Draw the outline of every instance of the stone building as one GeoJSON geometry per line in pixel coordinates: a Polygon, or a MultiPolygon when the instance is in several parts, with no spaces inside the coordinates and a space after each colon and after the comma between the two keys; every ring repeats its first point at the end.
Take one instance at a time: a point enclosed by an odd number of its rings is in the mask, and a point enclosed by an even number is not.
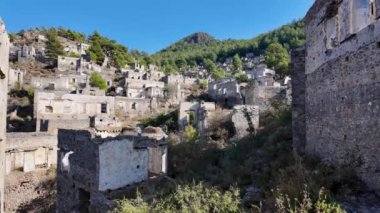
{"type": "Polygon", "coordinates": [[[77,72],[84,73],[101,72],[103,67],[91,61],[89,61],[82,57],[78,58],[74,57],[60,56],[58,56],[57,69],[61,72],[77,72]]]}
{"type": "Polygon", "coordinates": [[[101,95],[103,96],[86,94],[68,94],[64,91],[40,91],[36,90],[34,97],[34,114],[36,121],[36,131],[49,132],[53,132],[60,128],[81,129],[86,129],[90,127],[90,118],[98,115],[107,116],[112,119],[115,117],[125,120],[132,117],[138,116],[149,115],[157,110],[157,102],[153,99],[130,98],[122,97],[116,97],[101,95]]]}
{"type": "Polygon", "coordinates": [[[380,134],[379,130],[380,112],[380,56],[380,20],[380,1],[374,0],[345,0],[341,1],[327,0],[317,0],[307,14],[305,18],[306,30],[306,48],[294,51],[292,55],[293,67],[292,87],[293,91],[293,132],[294,144],[298,152],[318,156],[324,161],[337,166],[346,165],[355,170],[358,176],[367,184],[369,188],[380,194],[380,134]]]}
{"type": "Polygon", "coordinates": [[[36,51],[34,47],[32,46],[24,45],[22,46],[21,47],[19,51],[18,49],[18,62],[22,63],[31,62],[29,61],[34,61],[36,56],[36,51]]]}
{"type": "Polygon", "coordinates": [[[227,78],[223,78],[225,79],[221,79],[214,81],[208,83],[208,88],[207,92],[210,98],[217,102],[219,104],[223,105],[227,107],[232,107],[236,105],[246,104],[245,103],[245,89],[246,83],[243,83],[239,84],[235,79],[227,78]]]}
{"type": "Polygon", "coordinates": [[[208,119],[213,116],[216,110],[216,106],[214,102],[181,102],[179,108],[178,124],[180,129],[184,129],[186,125],[192,125],[196,126],[199,132],[202,132],[208,129],[208,119]]]}
{"type": "Polygon", "coordinates": [[[187,77],[182,75],[167,75],[166,77],[165,75],[165,80],[164,80],[166,84],[179,84],[183,86],[191,86],[199,83],[199,80],[196,78],[187,77]]]}
{"type": "Polygon", "coordinates": [[[166,173],[167,163],[167,143],[165,139],[159,140],[138,136],[120,136],[115,138],[95,139],[88,131],[60,130],[58,134],[58,144],[59,150],[58,155],[57,178],[57,212],[106,212],[114,207],[115,203],[107,198],[107,194],[115,190],[125,188],[131,185],[137,184],[148,179],[152,175],[158,175],[166,173]]]}
{"type": "Polygon", "coordinates": [[[8,35],[6,31],[5,25],[0,17],[0,107],[0,119],[1,117],[0,124],[0,212],[4,212],[4,185],[5,163],[5,155],[6,133],[6,123],[7,111],[7,107],[8,87],[9,60],[9,53],[10,43],[8,35]]]}
{"type": "Polygon", "coordinates": [[[148,80],[125,78],[125,86],[126,96],[132,98],[152,98],[148,96],[150,95],[154,95],[154,97],[163,97],[163,91],[165,86],[164,82],[148,80]],[[153,94],[148,92],[147,89],[149,88],[155,88],[150,90],[150,92],[152,92],[152,90],[155,90],[153,94]]]}
{"type": "Polygon", "coordinates": [[[59,128],[82,129],[88,128],[90,124],[90,117],[100,114],[106,114],[109,116],[115,116],[114,107],[114,97],[102,96],[81,95],[77,94],[68,94],[65,92],[54,91],[50,92],[36,91],[34,97],[34,115],[36,119],[36,131],[47,131],[51,132],[56,130],[59,128]]]}
{"type": "Polygon", "coordinates": [[[6,157],[5,165],[6,169],[6,175],[16,170],[20,170],[20,169],[24,172],[29,172],[34,170],[38,168],[48,168],[53,165],[56,165],[57,161],[57,135],[50,133],[25,133],[18,132],[14,133],[7,133],[7,140],[5,157],[6,157]]]}
{"type": "Polygon", "coordinates": [[[289,103],[291,100],[288,94],[291,92],[291,88],[287,85],[281,85],[278,83],[274,83],[270,86],[267,85],[269,84],[262,84],[258,81],[254,81],[250,83],[247,85],[245,95],[246,104],[249,105],[255,105],[259,106],[261,112],[266,111],[273,101],[287,103],[289,103]]]}
{"type": "Polygon", "coordinates": [[[263,81],[263,84],[270,86],[270,84],[269,82],[268,84],[266,79],[272,79],[272,83],[274,80],[274,76],[275,78],[276,73],[274,70],[270,69],[269,70],[265,64],[260,64],[253,69],[254,70],[248,71],[247,72],[247,76],[248,74],[249,78],[259,81],[263,81]]]}
{"type": "Polygon", "coordinates": [[[25,71],[24,71],[17,69],[9,69],[8,84],[9,87],[11,88],[15,88],[17,86],[22,86],[24,82],[24,77],[25,71]]]}

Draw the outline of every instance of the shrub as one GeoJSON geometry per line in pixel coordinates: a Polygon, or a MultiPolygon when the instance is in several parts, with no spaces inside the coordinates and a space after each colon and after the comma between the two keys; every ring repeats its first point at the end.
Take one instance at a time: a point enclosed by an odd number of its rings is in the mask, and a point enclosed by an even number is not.
{"type": "Polygon", "coordinates": [[[310,212],[327,213],[345,213],[346,211],[341,208],[340,205],[327,199],[327,197],[323,188],[319,192],[319,197],[315,202],[311,197],[310,193],[306,187],[302,192],[299,197],[291,198],[287,195],[279,194],[276,197],[276,202],[275,204],[276,208],[276,212],[287,213],[306,213],[310,212]]]}
{"type": "Polygon", "coordinates": [[[239,190],[235,188],[232,188],[223,193],[215,187],[210,187],[200,183],[199,184],[183,185],[178,185],[174,191],[174,192],[167,194],[155,201],[150,205],[142,199],[140,194],[138,194],[136,199],[125,199],[118,202],[118,207],[112,212],[128,213],[133,212],[142,213],[146,213],[150,212],[154,213],[169,212],[189,212],[206,213],[210,212],[221,213],[227,213],[240,212],[240,205],[239,190]]]}
{"type": "Polygon", "coordinates": [[[187,125],[185,128],[184,132],[185,134],[185,138],[186,142],[195,142],[198,138],[198,133],[196,129],[192,126],[191,125],[187,125]]]}
{"type": "Polygon", "coordinates": [[[95,72],[93,72],[90,77],[90,86],[93,87],[97,87],[102,90],[108,89],[107,88],[107,84],[106,82],[99,73],[95,72]]]}
{"type": "Polygon", "coordinates": [[[145,127],[149,126],[160,127],[167,132],[174,132],[178,130],[178,112],[177,110],[167,114],[159,114],[155,116],[146,118],[141,120],[140,123],[145,127]]]}

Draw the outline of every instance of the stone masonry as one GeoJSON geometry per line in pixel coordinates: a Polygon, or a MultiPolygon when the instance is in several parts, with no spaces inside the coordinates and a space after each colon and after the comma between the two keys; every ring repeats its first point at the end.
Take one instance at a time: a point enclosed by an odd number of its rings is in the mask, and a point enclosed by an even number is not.
{"type": "Polygon", "coordinates": [[[293,106],[294,142],[296,149],[309,155],[316,155],[326,162],[337,166],[348,165],[355,170],[358,176],[367,184],[369,188],[380,194],[380,134],[379,128],[380,124],[380,56],[380,11],[373,8],[380,8],[380,1],[356,0],[345,0],[341,1],[325,0],[317,0],[309,11],[305,18],[306,26],[306,52],[296,51],[293,55],[293,106]],[[303,58],[305,58],[305,66],[303,66],[303,58]]]}
{"type": "Polygon", "coordinates": [[[0,17],[0,106],[2,106],[0,109],[0,212],[4,212],[4,185],[5,163],[5,154],[6,132],[6,128],[7,106],[7,99],[8,83],[9,61],[9,51],[10,45],[9,38],[5,26],[3,22],[0,17]]]}
{"type": "Polygon", "coordinates": [[[114,138],[98,139],[93,137],[90,132],[86,131],[64,130],[59,130],[58,137],[58,145],[59,149],[58,153],[57,172],[57,212],[106,212],[114,207],[114,202],[106,197],[107,193],[131,185],[136,184],[148,179],[151,173],[155,174],[166,173],[167,144],[165,139],[158,140],[147,137],[135,136],[121,136],[114,138]]]}

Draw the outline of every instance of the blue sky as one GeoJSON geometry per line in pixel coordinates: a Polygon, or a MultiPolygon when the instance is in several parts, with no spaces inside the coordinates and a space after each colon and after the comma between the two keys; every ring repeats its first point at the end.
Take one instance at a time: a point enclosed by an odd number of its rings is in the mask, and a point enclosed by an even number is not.
{"type": "Polygon", "coordinates": [[[123,44],[130,48],[142,50],[153,53],[194,32],[206,32],[214,36],[218,39],[242,39],[251,38],[257,35],[274,29],[282,25],[303,17],[311,6],[314,0],[100,0],[10,0],[0,0],[0,15],[6,23],[9,32],[14,32],[32,27],[51,26],[61,26],[88,34],[96,30],[102,34],[123,44]]]}

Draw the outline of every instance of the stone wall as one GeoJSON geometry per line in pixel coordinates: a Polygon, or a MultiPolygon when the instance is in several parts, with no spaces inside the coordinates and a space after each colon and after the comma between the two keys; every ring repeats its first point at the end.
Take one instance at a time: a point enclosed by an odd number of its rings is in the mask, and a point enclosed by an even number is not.
{"type": "Polygon", "coordinates": [[[306,79],[305,70],[305,55],[306,57],[305,47],[300,47],[300,48],[293,50],[291,54],[292,83],[292,113],[293,143],[294,147],[299,154],[304,154],[304,151],[306,139],[306,130],[305,123],[306,125],[305,108],[305,83],[306,79]]]}
{"type": "Polygon", "coordinates": [[[69,57],[63,56],[58,56],[58,71],[77,71],[79,69],[80,65],[80,58],[69,57]]]}
{"type": "Polygon", "coordinates": [[[245,103],[248,105],[254,105],[259,106],[261,112],[266,111],[271,104],[272,101],[288,102],[287,97],[287,93],[288,87],[286,86],[262,86],[255,83],[252,83],[247,86],[245,94],[245,103]]]}
{"type": "Polygon", "coordinates": [[[26,72],[18,69],[17,70],[13,69],[9,69],[8,84],[9,87],[14,88],[17,86],[22,86],[24,82],[24,73],[26,72]]]}
{"type": "Polygon", "coordinates": [[[8,174],[15,170],[21,170],[24,172],[29,172],[34,170],[37,168],[48,168],[52,165],[55,165],[57,161],[57,134],[37,133],[18,133],[7,133],[6,156],[6,174],[8,174]]]}
{"type": "Polygon", "coordinates": [[[294,63],[295,75],[292,80],[295,92],[292,99],[299,105],[293,105],[296,115],[301,115],[295,124],[302,126],[303,121],[305,125],[305,142],[297,141],[303,138],[303,128],[296,136],[295,144],[299,150],[305,150],[306,154],[319,156],[323,161],[337,166],[348,165],[355,170],[358,176],[373,190],[380,194],[380,149],[379,142],[380,134],[378,130],[380,119],[380,37],[380,21],[373,18],[380,14],[369,15],[367,5],[355,5],[354,1],[346,0],[340,2],[334,1],[318,0],[306,16],[306,42],[305,77],[300,74],[302,67],[302,56],[294,63]],[[302,117],[302,98],[303,91],[305,87],[305,122],[302,117]],[[305,79],[305,86],[301,81],[305,79]],[[335,30],[341,33],[334,34],[335,30]],[[362,16],[359,21],[358,16],[362,16]]]}
{"type": "Polygon", "coordinates": [[[8,87],[8,83],[9,61],[9,51],[10,45],[9,38],[5,26],[3,22],[0,17],[0,107],[0,119],[1,117],[0,124],[0,212],[4,212],[4,184],[5,162],[5,156],[6,130],[6,123],[7,111],[7,107],[8,87]]]}
{"type": "Polygon", "coordinates": [[[95,139],[88,131],[63,130],[59,130],[58,137],[58,144],[59,150],[58,154],[57,185],[57,212],[106,212],[113,207],[114,202],[108,199],[106,194],[114,190],[146,180],[151,168],[156,170],[166,171],[166,164],[161,164],[162,168],[157,168],[157,162],[152,163],[150,159],[162,158],[158,162],[166,162],[166,149],[167,144],[165,140],[156,140],[145,137],[133,136],[120,136],[115,138],[95,139]],[[161,152],[153,151],[149,153],[148,148],[154,148],[164,150],[161,152]]]}

